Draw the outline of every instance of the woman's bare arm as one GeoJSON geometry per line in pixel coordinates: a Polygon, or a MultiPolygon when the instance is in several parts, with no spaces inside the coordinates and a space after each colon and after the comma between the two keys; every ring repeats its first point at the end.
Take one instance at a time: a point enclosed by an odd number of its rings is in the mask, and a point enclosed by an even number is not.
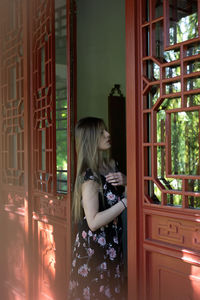
{"type": "MultiPolygon", "coordinates": [[[[120,201],[116,204],[111,207],[110,208],[103,211],[99,212],[99,185],[94,181],[90,180],[82,184],[82,199],[83,207],[88,225],[91,230],[95,231],[101,227],[106,225],[116,218],[125,208],[122,202],[120,201]]],[[[126,206],[127,204],[127,200],[125,197],[123,200],[125,204],[126,206]]]]}

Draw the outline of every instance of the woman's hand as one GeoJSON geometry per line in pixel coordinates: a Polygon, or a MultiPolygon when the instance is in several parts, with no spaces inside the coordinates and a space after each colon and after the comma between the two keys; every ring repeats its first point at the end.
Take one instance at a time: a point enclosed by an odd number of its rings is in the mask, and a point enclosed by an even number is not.
{"type": "Polygon", "coordinates": [[[112,172],[114,173],[109,173],[105,176],[107,181],[113,185],[114,186],[118,186],[122,185],[122,186],[126,185],[127,182],[126,177],[123,173],[119,172],[112,172]]]}

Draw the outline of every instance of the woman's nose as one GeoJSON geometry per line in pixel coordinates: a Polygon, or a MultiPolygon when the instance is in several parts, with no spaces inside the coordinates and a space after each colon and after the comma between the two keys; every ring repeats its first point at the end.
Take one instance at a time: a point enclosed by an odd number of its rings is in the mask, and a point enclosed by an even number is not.
{"type": "Polygon", "coordinates": [[[109,132],[105,130],[105,136],[108,137],[110,136],[110,133],[109,132]]]}

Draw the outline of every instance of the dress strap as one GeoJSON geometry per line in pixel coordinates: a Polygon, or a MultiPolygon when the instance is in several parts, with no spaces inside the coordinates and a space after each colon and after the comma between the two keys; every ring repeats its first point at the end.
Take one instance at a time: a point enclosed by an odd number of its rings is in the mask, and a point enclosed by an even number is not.
{"type": "Polygon", "coordinates": [[[85,173],[83,180],[84,182],[89,180],[93,180],[97,182],[99,181],[97,175],[96,177],[90,168],[88,168],[85,173]]]}

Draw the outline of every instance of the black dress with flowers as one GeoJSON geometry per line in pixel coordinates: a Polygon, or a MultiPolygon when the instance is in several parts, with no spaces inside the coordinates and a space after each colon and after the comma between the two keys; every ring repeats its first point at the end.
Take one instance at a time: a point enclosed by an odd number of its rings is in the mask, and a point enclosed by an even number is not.
{"type": "MultiPolygon", "coordinates": [[[[119,217],[107,225],[93,232],[89,228],[85,217],[79,226],[79,228],[73,250],[72,267],[69,288],[69,300],[101,300],[105,299],[120,300],[125,299],[123,287],[124,287],[124,283],[122,253],[122,227],[121,218],[119,217]]],[[[104,198],[104,207],[100,195],[99,198],[99,211],[106,209],[117,203],[123,196],[121,191],[107,182],[104,176],[101,176],[104,198]]],[[[89,169],[85,173],[84,181],[96,179],[91,170],[89,169]]]]}

